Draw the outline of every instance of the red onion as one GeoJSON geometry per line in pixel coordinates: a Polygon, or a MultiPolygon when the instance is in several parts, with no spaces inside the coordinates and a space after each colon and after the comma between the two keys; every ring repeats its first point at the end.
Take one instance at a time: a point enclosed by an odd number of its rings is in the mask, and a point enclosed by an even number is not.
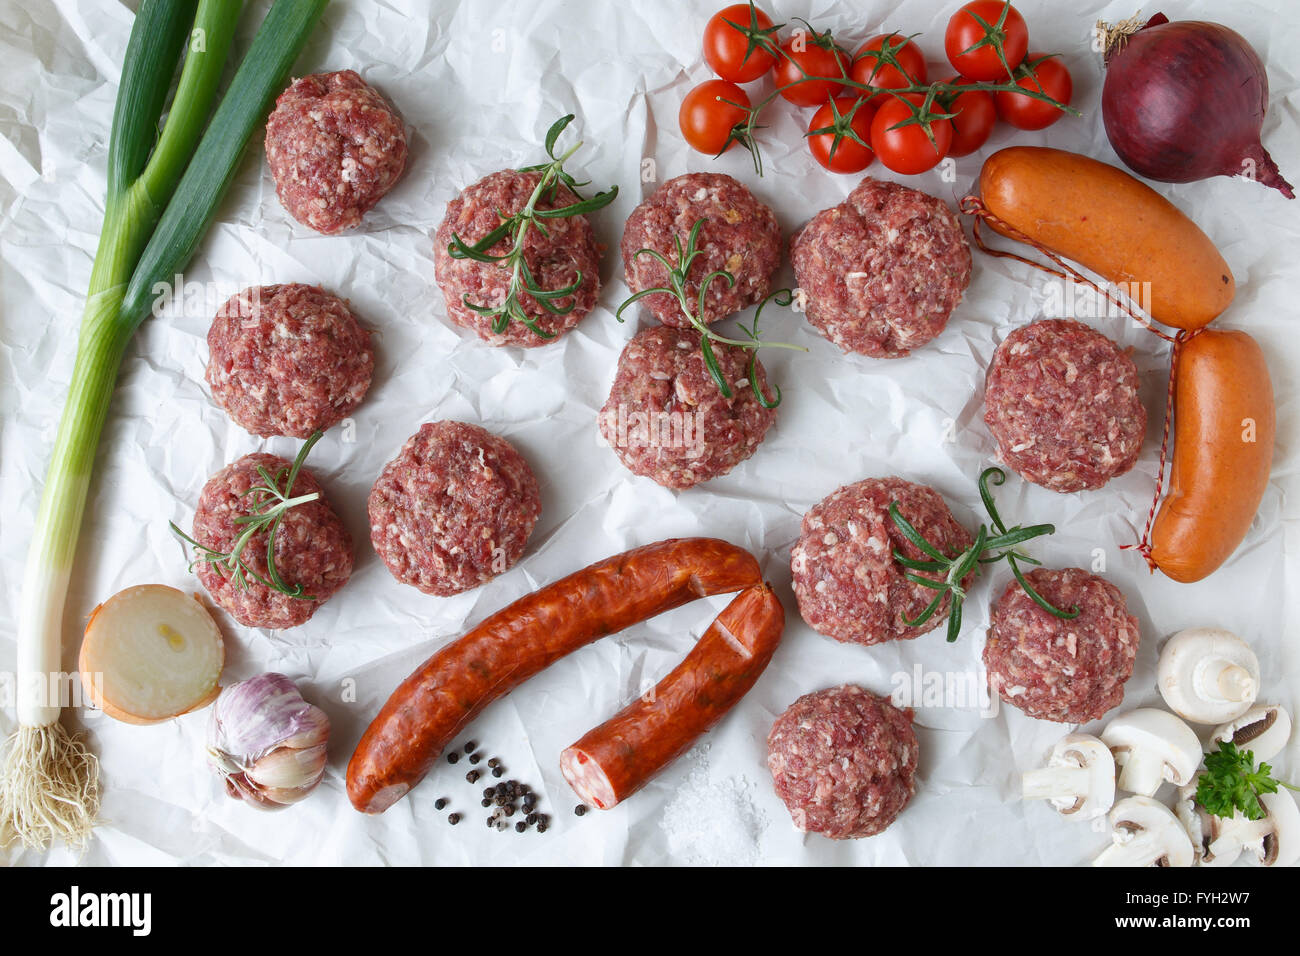
{"type": "Polygon", "coordinates": [[[1244,175],[1279,190],[1287,199],[1295,196],[1259,139],[1268,98],[1268,80],[1261,60],[1242,36],[1220,24],[1196,21],[1171,22],[1159,13],[1130,36],[1121,24],[1112,49],[1107,51],[1107,69],[1102,95],[1102,112],[1108,139],[1123,162],[1140,175],[1163,182],[1190,182],[1218,175],[1244,175]]]}

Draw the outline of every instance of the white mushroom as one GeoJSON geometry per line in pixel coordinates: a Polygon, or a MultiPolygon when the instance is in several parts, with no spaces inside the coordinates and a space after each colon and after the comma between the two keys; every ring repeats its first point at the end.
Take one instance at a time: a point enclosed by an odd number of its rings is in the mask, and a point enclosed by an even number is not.
{"type": "Polygon", "coordinates": [[[1117,783],[1120,789],[1148,797],[1154,795],[1165,780],[1181,786],[1188,782],[1200,764],[1202,752],[1198,737],[1183,721],[1169,713],[1151,708],[1142,708],[1114,718],[1102,732],[1101,738],[1110,749],[1120,770],[1117,783]]]}
{"type": "Polygon", "coordinates": [[[1102,741],[1091,735],[1075,733],[1062,738],[1054,747],[1047,767],[1023,774],[1022,791],[1024,799],[1048,799],[1060,813],[1084,820],[1092,819],[1104,815],[1113,806],[1115,791],[1115,763],[1110,751],[1102,741]]]}
{"type": "Polygon", "coordinates": [[[1240,852],[1240,843],[1234,846],[1227,844],[1215,845],[1232,821],[1210,813],[1196,799],[1198,784],[1204,771],[1200,771],[1187,784],[1180,788],[1174,808],[1175,814],[1188,834],[1193,846],[1195,864],[1199,866],[1228,866],[1236,860],[1240,852]]]}
{"type": "Polygon", "coordinates": [[[1241,750],[1254,752],[1256,762],[1268,761],[1283,750],[1290,738],[1292,727],[1291,720],[1286,710],[1277,705],[1262,705],[1251,709],[1233,721],[1221,725],[1211,734],[1210,745],[1213,750],[1220,742],[1231,741],[1241,750]]]}
{"type": "Polygon", "coordinates": [[[1157,668],[1158,688],[1169,708],[1190,722],[1212,724],[1234,720],[1246,712],[1255,701],[1260,681],[1259,665],[1255,654],[1244,641],[1231,632],[1216,628],[1191,628],[1175,634],[1162,649],[1157,668]]]}
{"type": "Polygon", "coordinates": [[[1122,867],[1155,866],[1190,866],[1194,858],[1192,842],[1176,816],[1164,805],[1148,797],[1137,796],[1127,798],[1116,804],[1110,815],[1113,843],[1094,860],[1093,866],[1122,867]]]}
{"type": "Polygon", "coordinates": [[[1266,866],[1290,866],[1300,860],[1300,809],[1291,795],[1285,791],[1260,794],[1259,801],[1266,814],[1261,819],[1251,821],[1239,813],[1226,823],[1221,834],[1207,849],[1216,857],[1231,855],[1234,860],[1242,851],[1248,851],[1253,862],[1266,866]]]}

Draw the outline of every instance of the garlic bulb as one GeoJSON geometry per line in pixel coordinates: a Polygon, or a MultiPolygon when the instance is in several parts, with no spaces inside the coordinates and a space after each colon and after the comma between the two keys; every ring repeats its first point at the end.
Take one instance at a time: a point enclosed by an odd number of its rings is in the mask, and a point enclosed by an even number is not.
{"type": "Polygon", "coordinates": [[[266,673],[223,689],[212,708],[208,736],[209,764],[223,776],[228,794],[263,809],[276,809],[302,800],[319,784],[325,770],[330,722],[325,712],[304,700],[292,680],[280,673],[266,673]]]}

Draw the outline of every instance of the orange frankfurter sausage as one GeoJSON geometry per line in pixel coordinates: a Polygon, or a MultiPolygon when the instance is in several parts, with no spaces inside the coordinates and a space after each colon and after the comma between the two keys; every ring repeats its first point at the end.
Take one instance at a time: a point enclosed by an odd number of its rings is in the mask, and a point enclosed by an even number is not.
{"type": "Polygon", "coordinates": [[[1151,559],[1162,572],[1178,582],[1193,582],[1210,575],[1233,553],[1250,527],[1269,480],[1275,433],[1274,395],[1263,351],[1252,337],[1240,331],[1205,330],[1185,341],[1177,361],[1174,403],[1174,441],[1169,493],[1162,504],[1151,532],[1151,559]]]}
{"type": "MultiPolygon", "coordinates": [[[[1140,303],[1147,295],[1150,315],[1163,324],[1191,331],[1207,325],[1229,305],[1235,295],[1235,281],[1225,260],[1205,233],[1164,197],[1125,171],[1079,154],[1045,147],[1009,147],[992,154],[983,164],[978,185],[986,210],[1054,254],[1076,262],[1122,287],[1140,303]]],[[[1018,238],[992,222],[988,223],[996,232],[1018,238]]]]}

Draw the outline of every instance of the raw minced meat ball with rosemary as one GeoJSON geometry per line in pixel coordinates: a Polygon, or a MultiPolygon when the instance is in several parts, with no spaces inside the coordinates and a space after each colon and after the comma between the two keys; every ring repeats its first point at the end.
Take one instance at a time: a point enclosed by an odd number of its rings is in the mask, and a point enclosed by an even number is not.
{"type": "MultiPolygon", "coordinates": [[[[774,212],[734,177],[717,173],[689,173],[669,180],[637,207],[627,221],[621,243],[626,282],[634,293],[657,287],[670,287],[668,271],[656,257],[640,251],[647,248],[664,257],[674,268],[679,267],[676,240],[685,248],[695,223],[702,220],[697,245],[700,254],[689,267],[685,289],[692,309],[697,308],[701,281],[719,269],[731,274],[733,284],[717,278],[708,285],[701,322],[712,323],[762,301],[772,290],[772,281],[782,259],[782,237],[774,212]]],[[[677,299],[666,293],[655,293],[640,300],[663,324],[682,328],[690,326],[677,299]]]]}
{"type": "Polygon", "coordinates": [[[290,489],[286,487],[292,463],[272,454],[254,453],[243,457],[214,474],[202,488],[193,523],[193,541],[213,555],[230,555],[249,525],[238,520],[258,512],[265,513],[277,503],[259,467],[269,476],[286,499],[316,494],[320,497],[288,507],[274,530],[274,577],[267,562],[269,522],[265,522],[244,544],[237,557],[247,571],[243,587],[229,569],[198,556],[196,574],[215,601],[245,627],[285,628],[305,623],[318,607],[346,583],[353,568],[352,538],[325,498],[321,486],[309,472],[300,468],[290,489]],[[298,598],[265,583],[277,579],[289,590],[302,594],[298,598]]]}
{"type": "Polygon", "coordinates": [[[431,595],[450,596],[478,586],[510,568],[519,560],[542,509],[538,483],[526,460],[505,440],[476,425],[451,420],[424,424],[385,468],[371,489],[368,505],[372,545],[395,578],[431,595]]]}
{"type": "MultiPolygon", "coordinates": [[[[723,475],[752,455],[774,421],[777,410],[760,402],[750,380],[751,353],[739,347],[714,342],[713,352],[723,379],[729,383],[730,397],[725,396],[706,366],[701,346],[702,334],[696,330],[659,326],[644,329],[629,342],[620,356],[615,380],[598,420],[601,435],[628,469],[667,488],[684,489],[723,475]]],[[[753,373],[768,405],[774,404],[762,364],[754,359],[753,373]]]]}
{"type": "Polygon", "coordinates": [[[792,238],[791,258],[808,320],[817,331],[844,350],[881,358],[900,357],[935,338],[944,329],[970,280],[973,261],[967,241],[953,211],[938,198],[901,184],[867,177],[838,205],[818,213],[792,238]]]}
{"type": "MultiPolygon", "coordinates": [[[[791,562],[794,588],[801,616],[813,629],[841,641],[869,645],[896,639],[913,639],[941,624],[949,615],[949,596],[924,624],[908,625],[907,620],[916,620],[939,592],[908,580],[907,571],[894,557],[895,549],[914,561],[927,561],[931,558],[906,537],[889,514],[890,503],[897,502],[900,514],[933,546],[948,557],[957,557],[973,545],[973,537],[954,517],[944,499],[934,489],[895,477],[867,479],[842,487],[810,509],[803,518],[800,537],[793,548],[791,562]]],[[[941,581],[942,573],[922,571],[920,575],[941,581]]]]}
{"type": "MultiPolygon", "coordinates": [[[[509,318],[499,331],[493,328],[494,318],[469,307],[501,308],[510,293],[513,270],[500,263],[453,256],[449,250],[454,237],[471,247],[502,225],[502,221],[523,211],[544,177],[541,172],[509,169],[491,174],[463,190],[449,205],[434,238],[435,278],[444,296],[449,319],[492,344],[535,347],[549,344],[571,329],[594,308],[600,289],[600,247],[588,218],[583,213],[545,218],[525,231],[522,257],[537,290],[556,291],[579,285],[573,294],[548,301],[551,306],[563,310],[563,315],[546,308],[533,296],[521,289],[517,297],[524,314],[546,335],[540,335],[518,319],[509,318]]],[[[534,209],[544,211],[563,208],[580,200],[566,185],[553,181],[543,189],[534,209]]],[[[502,256],[514,248],[515,236],[507,234],[485,252],[489,255],[502,256]]]]}
{"type": "Polygon", "coordinates": [[[206,375],[214,399],[237,423],[254,435],[306,438],[314,431],[325,430],[352,414],[369,389],[374,363],[369,332],[360,326],[344,300],[313,286],[296,283],[249,288],[228,300],[215,315],[207,337],[210,352],[206,375]]]}
{"type": "Polygon", "coordinates": [[[1139,396],[1140,379],[1133,359],[1107,336],[1075,320],[1043,319],[1014,330],[997,348],[988,373],[985,396],[985,421],[997,443],[1000,458],[1027,480],[1062,493],[1101,488],[1109,479],[1129,471],[1137,461],[1146,430],[1147,416],[1139,396]]]}
{"type": "Polygon", "coordinates": [[[268,162],[282,206],[299,222],[328,236],[358,226],[363,216],[391,189],[403,173],[408,155],[404,126],[385,99],[353,70],[307,75],[295,81],[280,95],[267,121],[265,143],[268,162]]]}

